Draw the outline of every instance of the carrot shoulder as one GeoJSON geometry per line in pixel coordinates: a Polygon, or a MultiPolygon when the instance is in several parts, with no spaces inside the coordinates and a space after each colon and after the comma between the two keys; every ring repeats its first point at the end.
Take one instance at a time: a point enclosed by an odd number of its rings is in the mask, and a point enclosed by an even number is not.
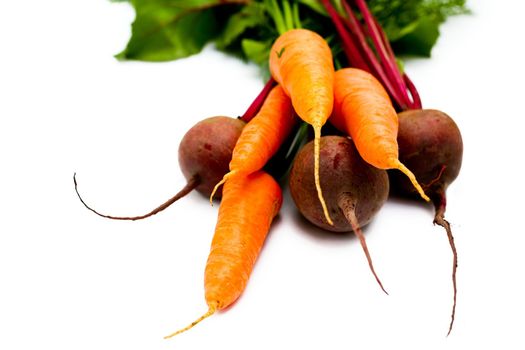
{"type": "Polygon", "coordinates": [[[230,177],[237,175],[246,175],[262,169],[271,158],[278,150],[290,133],[297,120],[289,97],[286,95],[281,86],[278,85],[273,88],[256,116],[244,127],[238,140],[234,148],[229,166],[230,172],[226,174],[220,182],[215,187],[210,197],[211,200],[219,186],[225,183],[230,177]]]}
{"type": "Polygon", "coordinates": [[[370,164],[381,169],[399,169],[408,177],[421,196],[424,200],[429,200],[411,171],[404,166],[398,159],[398,146],[397,142],[398,124],[398,117],[387,93],[379,81],[369,73],[355,68],[346,68],[338,70],[335,74],[334,91],[334,112],[330,121],[335,127],[351,136],[361,157],[370,164]]]}
{"type": "Polygon", "coordinates": [[[333,224],[323,197],[319,179],[319,142],[322,127],[326,122],[332,112],[334,100],[333,92],[334,76],[333,60],[330,48],[324,39],[315,32],[304,29],[294,29],[284,33],[276,40],[271,49],[270,56],[270,70],[273,78],[280,84],[291,99],[293,107],[301,119],[313,126],[315,139],[314,143],[315,165],[314,173],[317,192],[326,218],[329,224],[333,224]]]}
{"type": "Polygon", "coordinates": [[[258,171],[249,175],[232,177],[224,186],[222,199],[219,209],[218,218],[205,271],[205,297],[209,310],[202,316],[188,326],[166,337],[169,338],[185,331],[216,312],[229,306],[241,295],[245,288],[270,227],[282,204],[282,192],[277,182],[268,174],[262,171],[258,171]]]}

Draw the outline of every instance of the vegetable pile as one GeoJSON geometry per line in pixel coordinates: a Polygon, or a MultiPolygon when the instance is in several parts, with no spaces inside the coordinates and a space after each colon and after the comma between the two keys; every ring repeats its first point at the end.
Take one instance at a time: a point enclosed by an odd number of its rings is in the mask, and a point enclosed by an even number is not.
{"type": "Polygon", "coordinates": [[[450,225],[445,218],[447,186],[458,176],[461,165],[463,145],[458,127],[448,115],[437,110],[423,109],[420,95],[403,68],[399,57],[406,55],[428,56],[439,35],[439,25],[450,15],[468,12],[462,0],[415,0],[397,1],[375,0],[318,0],[130,0],[136,12],[131,39],[117,58],[150,61],[168,61],[198,53],[207,43],[213,42],[216,48],[258,64],[267,83],[240,118],[212,117],[199,122],[186,133],[179,146],[179,164],[188,183],[175,196],[150,212],[139,216],[115,216],[98,213],[82,200],[74,177],[75,190],[83,204],[98,215],[117,220],[139,220],[158,213],[195,189],[211,199],[221,199],[215,232],[205,272],[205,297],[209,311],[188,326],[166,337],[171,337],[191,328],[217,311],[227,308],[242,294],[274,218],[278,213],[283,201],[281,185],[277,181],[288,178],[291,194],[297,208],[310,223],[328,231],[341,232],[353,231],[359,239],[371,271],[382,290],[387,293],[375,271],[361,227],[370,222],[386,201],[390,192],[431,201],[435,207],[434,223],[444,227],[453,253],[453,302],[449,335],[455,319],[457,254],[450,225]],[[314,137],[306,139],[311,125],[314,137]]]}

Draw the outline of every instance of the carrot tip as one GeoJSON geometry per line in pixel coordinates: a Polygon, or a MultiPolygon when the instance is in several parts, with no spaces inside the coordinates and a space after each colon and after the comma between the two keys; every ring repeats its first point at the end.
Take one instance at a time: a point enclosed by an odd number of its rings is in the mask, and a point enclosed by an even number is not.
{"type": "Polygon", "coordinates": [[[164,339],[168,339],[173,337],[186,331],[187,331],[205,319],[209,317],[215,313],[217,309],[217,305],[218,304],[214,303],[210,305],[208,311],[197,319],[187,326],[171,334],[164,337],[164,339]]]}
{"type": "Polygon", "coordinates": [[[319,170],[320,156],[320,148],[321,126],[314,126],[314,132],[315,136],[314,141],[314,174],[315,184],[317,191],[318,197],[322,207],[325,218],[329,225],[333,226],[334,224],[331,218],[325,201],[323,196],[322,191],[320,184],[319,170]]]}
{"type": "Polygon", "coordinates": [[[423,189],[418,182],[415,176],[406,166],[402,164],[399,160],[395,159],[394,163],[394,167],[398,169],[406,175],[409,179],[415,188],[423,199],[429,203],[430,199],[425,193],[423,189]]]}
{"type": "Polygon", "coordinates": [[[216,184],[211,194],[209,199],[210,201],[210,205],[214,206],[213,205],[213,198],[215,194],[221,185],[223,185],[228,179],[229,178],[236,173],[235,169],[234,171],[231,171],[224,175],[224,176],[219,183],[216,184]]]}

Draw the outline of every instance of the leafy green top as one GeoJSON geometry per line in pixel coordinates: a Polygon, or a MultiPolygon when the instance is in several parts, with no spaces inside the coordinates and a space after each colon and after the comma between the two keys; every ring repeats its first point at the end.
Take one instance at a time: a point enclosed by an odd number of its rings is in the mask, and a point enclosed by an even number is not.
{"type": "MultiPolygon", "coordinates": [[[[334,27],[320,1],[314,0],[112,0],[118,2],[128,1],[134,7],[136,14],[132,27],[132,35],[125,49],[116,56],[120,59],[129,59],[149,61],[165,61],[178,59],[198,53],[208,42],[214,42],[218,49],[254,62],[266,69],[269,50],[272,43],[279,34],[288,29],[303,27],[317,31],[327,39],[331,45],[336,59],[343,59],[334,27]]],[[[465,0],[368,0],[368,5],[385,31],[397,55],[416,55],[428,57],[439,35],[439,25],[449,16],[467,12],[465,0]]],[[[341,0],[331,1],[338,10],[342,8],[341,0]]]]}

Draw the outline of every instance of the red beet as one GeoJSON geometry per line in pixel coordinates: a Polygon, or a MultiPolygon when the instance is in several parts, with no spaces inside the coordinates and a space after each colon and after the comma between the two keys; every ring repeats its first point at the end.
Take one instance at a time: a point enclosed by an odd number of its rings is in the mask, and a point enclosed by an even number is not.
{"type": "Polygon", "coordinates": [[[334,223],[333,227],[326,221],[324,213],[318,198],[314,178],[314,162],[313,141],[306,144],[298,153],[292,166],[289,182],[291,195],[297,207],[304,217],[316,226],[330,231],[341,232],[353,231],[359,239],[367,258],[371,270],[380,286],[384,289],[374,270],[363,233],[360,228],[369,223],[387,199],[389,190],[388,177],[386,171],[371,166],[360,157],[353,143],[349,138],[338,136],[325,136],[321,138],[320,151],[320,181],[326,203],[334,223]]]}
{"type": "MultiPolygon", "coordinates": [[[[444,217],[447,202],[446,195],[446,189],[457,177],[461,168],[463,149],[463,144],[461,134],[455,122],[446,114],[438,110],[424,109],[418,109],[399,113],[399,127],[398,140],[400,161],[408,167],[417,177],[426,193],[431,199],[435,208],[434,223],[444,227],[447,233],[453,254],[453,270],[452,274],[454,293],[454,299],[449,334],[454,323],[457,290],[456,285],[457,253],[449,222],[444,217]]],[[[416,193],[410,182],[395,172],[389,172],[393,192],[403,195],[416,197],[416,193]]]]}
{"type": "MultiPolygon", "coordinates": [[[[204,195],[209,197],[214,187],[229,170],[229,163],[231,159],[233,150],[243,128],[246,123],[241,120],[229,117],[218,116],[206,119],[199,122],[188,131],[183,138],[179,146],[178,157],[181,170],[188,182],[192,182],[196,177],[198,182],[195,189],[204,195]]],[[[223,192],[219,192],[216,197],[220,198],[223,192]]]]}

